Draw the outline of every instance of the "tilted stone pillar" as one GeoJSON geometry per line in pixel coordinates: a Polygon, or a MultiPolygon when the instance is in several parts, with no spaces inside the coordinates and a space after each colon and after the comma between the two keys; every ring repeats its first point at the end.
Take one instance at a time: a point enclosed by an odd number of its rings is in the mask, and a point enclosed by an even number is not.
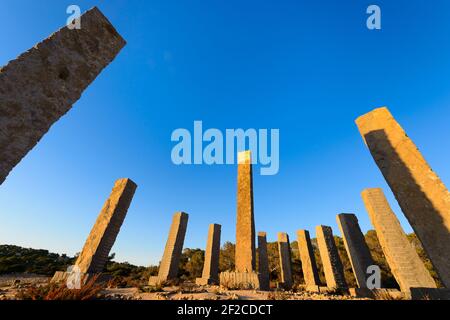
{"type": "MultiPolygon", "coordinates": [[[[120,230],[137,187],[135,183],[129,179],[121,179],[116,181],[113,189],[109,197],[106,201],[95,223],[75,264],[81,274],[88,275],[94,275],[102,272],[106,264],[111,249],[120,230]]],[[[60,281],[65,279],[67,275],[65,272],[57,272],[52,281],[60,281]]]]}
{"type": "Polygon", "coordinates": [[[356,123],[375,161],[385,178],[396,198],[402,210],[420,241],[445,286],[450,289],[450,193],[443,183],[423,157],[416,146],[392,116],[387,108],[379,108],[357,119],[356,123]]]}
{"type": "Polygon", "coordinates": [[[202,278],[197,278],[196,283],[200,285],[206,285],[217,284],[219,281],[219,273],[218,275],[219,267],[220,247],[221,225],[217,224],[211,224],[209,227],[208,237],[206,249],[205,253],[205,257],[204,266],[202,274],[202,278]]]}
{"type": "Polygon", "coordinates": [[[111,249],[119,232],[135,192],[137,185],[129,179],[121,179],[116,181],[110,196],[106,201],[88,238],[76,262],[82,273],[98,273],[102,271],[107,261],[111,249]]]}
{"type": "Polygon", "coordinates": [[[359,288],[367,288],[367,268],[374,264],[370,251],[365,241],[365,238],[360,228],[356,215],[352,214],[339,214],[337,217],[337,222],[341,232],[344,243],[352,268],[357,283],[359,288]]]}
{"type": "Polygon", "coordinates": [[[4,182],[9,173],[21,160],[32,149],[59,118],[68,112],[84,91],[116,56],[125,45],[125,42],[110,23],[96,7],[81,16],[81,29],[70,30],[66,26],[55,33],[0,69],[0,184],[4,182]]]}
{"type": "Polygon", "coordinates": [[[260,289],[266,291],[270,289],[270,278],[269,265],[267,249],[267,245],[266,232],[258,232],[258,268],[260,285],[260,289]]]}
{"type": "Polygon", "coordinates": [[[331,227],[325,226],[316,226],[316,235],[321,258],[324,270],[327,286],[331,288],[347,288],[347,284],[345,279],[343,267],[335,242],[331,227]]]}
{"type": "Polygon", "coordinates": [[[297,233],[298,246],[302,265],[302,269],[305,282],[306,287],[320,286],[320,280],[319,276],[316,262],[313,249],[310,238],[309,232],[306,230],[298,230],[297,233]]]}
{"type": "Polygon", "coordinates": [[[174,215],[168,238],[162,259],[160,264],[158,276],[150,277],[149,281],[149,285],[157,285],[177,278],[178,269],[183,247],[188,221],[188,214],[183,212],[179,212],[174,215]]]}
{"type": "Polygon", "coordinates": [[[256,270],[255,227],[253,205],[253,188],[251,151],[245,151],[238,154],[238,172],[237,195],[237,212],[235,262],[235,272],[223,272],[220,276],[220,284],[226,286],[244,288],[259,288],[259,277],[256,270]]]}
{"type": "Polygon", "coordinates": [[[285,233],[278,233],[278,247],[279,255],[280,269],[281,281],[280,285],[285,289],[290,289],[293,285],[292,269],[291,262],[291,252],[290,247],[289,236],[285,233]]]}
{"type": "Polygon", "coordinates": [[[391,208],[381,188],[375,189],[367,189],[362,192],[362,197],[372,223],[376,231],[378,239],[390,268],[401,290],[405,292],[409,292],[411,288],[436,288],[435,282],[421,260],[413,246],[409,241],[398,220],[391,208]]]}

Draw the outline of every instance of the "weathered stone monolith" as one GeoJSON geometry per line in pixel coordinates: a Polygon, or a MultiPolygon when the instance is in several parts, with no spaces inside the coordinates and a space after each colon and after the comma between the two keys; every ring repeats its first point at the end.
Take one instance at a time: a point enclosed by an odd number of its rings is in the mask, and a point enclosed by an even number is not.
{"type": "Polygon", "coordinates": [[[359,225],[356,215],[352,214],[339,214],[337,217],[337,222],[340,229],[346,250],[348,256],[359,288],[367,288],[367,277],[371,275],[367,273],[367,268],[374,264],[371,254],[359,225]]]}
{"type": "Polygon", "coordinates": [[[255,235],[255,229],[253,205],[253,191],[252,172],[251,151],[245,151],[238,154],[238,179],[237,202],[237,213],[236,236],[236,245],[235,260],[236,272],[254,272],[256,264],[255,235]]]}
{"type": "Polygon", "coordinates": [[[290,289],[293,284],[292,272],[291,259],[291,252],[289,238],[288,234],[279,232],[278,235],[278,243],[279,259],[280,267],[281,281],[280,285],[285,289],[290,289]]]}
{"type": "MultiPolygon", "coordinates": [[[[75,264],[81,274],[89,276],[101,273],[106,263],[111,249],[120,230],[137,187],[135,183],[129,179],[121,179],[116,181],[113,189],[109,197],[106,201],[95,223],[75,264]]],[[[52,281],[61,281],[65,279],[67,275],[65,272],[57,272],[52,281]]]]}
{"type": "Polygon", "coordinates": [[[260,290],[266,290],[266,291],[270,289],[270,284],[269,265],[267,249],[267,243],[266,232],[258,232],[258,267],[260,287],[260,290]]]}
{"type": "Polygon", "coordinates": [[[237,212],[235,262],[235,272],[222,272],[220,275],[220,284],[224,286],[236,288],[259,288],[259,277],[256,271],[255,227],[253,205],[252,159],[250,150],[238,153],[238,172],[237,195],[237,212]]]}
{"type": "Polygon", "coordinates": [[[335,242],[331,227],[325,226],[316,226],[316,233],[317,241],[327,284],[327,287],[332,288],[347,288],[347,284],[345,279],[343,267],[335,242]]]}
{"type": "Polygon", "coordinates": [[[297,235],[298,245],[302,267],[303,274],[306,287],[313,287],[320,286],[320,280],[314,253],[308,230],[298,230],[297,235]]]}
{"type": "Polygon", "coordinates": [[[362,197],[372,223],[376,231],[378,239],[390,268],[402,292],[410,292],[411,288],[436,288],[435,282],[421,260],[413,246],[409,241],[398,220],[391,208],[381,188],[367,189],[362,192],[362,197]]]}
{"type": "Polygon", "coordinates": [[[219,273],[218,275],[219,267],[220,245],[221,225],[217,224],[210,224],[209,229],[207,243],[205,254],[205,258],[203,270],[201,278],[197,278],[195,282],[199,285],[207,285],[218,284],[219,280],[219,273]]]}
{"type": "Polygon", "coordinates": [[[450,193],[436,173],[430,167],[416,146],[386,108],[379,108],[361,117],[356,120],[359,130],[365,141],[375,161],[385,178],[396,198],[402,210],[420,241],[445,286],[450,289],[450,193]]]}
{"type": "Polygon", "coordinates": [[[179,212],[174,215],[168,238],[162,259],[159,268],[158,276],[150,277],[149,281],[149,285],[158,285],[170,280],[176,279],[178,271],[179,263],[181,257],[188,221],[188,214],[183,212],[179,212]]]}
{"type": "Polygon", "coordinates": [[[9,173],[38,142],[58,119],[68,112],[84,91],[116,56],[125,45],[125,42],[107,19],[96,7],[81,16],[81,29],[71,29],[64,27],[55,33],[0,69],[0,151],[0,184],[4,182],[9,173]]]}

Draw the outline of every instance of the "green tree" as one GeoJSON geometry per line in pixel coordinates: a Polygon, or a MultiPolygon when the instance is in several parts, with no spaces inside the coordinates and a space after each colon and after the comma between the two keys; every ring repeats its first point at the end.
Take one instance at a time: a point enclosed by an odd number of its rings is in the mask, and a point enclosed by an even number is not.
{"type": "Polygon", "coordinates": [[[179,270],[178,274],[180,278],[188,280],[194,280],[198,277],[201,277],[204,263],[204,251],[200,249],[191,249],[187,248],[183,250],[182,255],[180,259],[179,270]]]}
{"type": "Polygon", "coordinates": [[[223,246],[220,251],[219,266],[219,271],[222,272],[227,271],[231,271],[235,269],[235,246],[233,243],[229,242],[225,242],[223,246]]]}

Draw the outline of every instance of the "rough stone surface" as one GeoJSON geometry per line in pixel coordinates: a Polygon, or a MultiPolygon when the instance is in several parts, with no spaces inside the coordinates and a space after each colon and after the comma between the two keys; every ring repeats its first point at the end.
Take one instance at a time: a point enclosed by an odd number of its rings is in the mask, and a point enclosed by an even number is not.
{"type": "Polygon", "coordinates": [[[267,240],[265,232],[258,232],[258,268],[259,274],[260,290],[269,290],[270,288],[269,264],[268,258],[267,247],[267,240]]]}
{"type": "Polygon", "coordinates": [[[321,258],[327,283],[327,287],[332,288],[347,288],[347,286],[342,265],[335,242],[331,227],[325,226],[316,226],[316,235],[321,258]]]}
{"type": "Polygon", "coordinates": [[[109,197],[105,203],[97,219],[75,264],[79,267],[81,273],[94,274],[102,272],[111,249],[119,232],[137,187],[135,183],[129,179],[120,179],[115,182],[114,187],[109,197]]]}
{"type": "Polygon", "coordinates": [[[125,42],[110,23],[96,7],[81,16],[82,29],[78,30],[69,30],[66,26],[52,35],[0,69],[0,150],[0,184],[4,182],[8,174],[35,145],[58,119],[71,109],[72,105],[80,98],[82,93],[95,79],[100,73],[116,56],[124,46],[125,42]]]}
{"type": "Polygon", "coordinates": [[[181,257],[188,221],[188,214],[183,212],[179,212],[174,215],[168,238],[162,259],[160,264],[158,276],[149,278],[149,285],[155,285],[170,280],[175,279],[177,276],[180,258],[181,257]]]}
{"type": "Polygon", "coordinates": [[[428,164],[416,146],[392,116],[387,108],[379,108],[357,119],[356,123],[374,159],[394,194],[402,210],[420,241],[445,286],[450,288],[450,193],[441,180],[428,164]]]}
{"type": "Polygon", "coordinates": [[[298,245],[302,267],[306,287],[313,287],[320,286],[320,280],[314,253],[310,238],[309,232],[306,230],[298,230],[297,235],[298,245]]]}
{"type": "Polygon", "coordinates": [[[367,268],[374,264],[371,254],[359,225],[356,215],[352,214],[339,214],[337,217],[337,222],[340,229],[346,250],[348,256],[359,288],[367,288],[367,268]]]}
{"type": "Polygon", "coordinates": [[[284,233],[278,233],[278,245],[279,257],[280,267],[281,281],[280,285],[286,289],[290,289],[293,284],[292,270],[291,261],[291,254],[289,238],[288,234],[284,233]]]}
{"type": "Polygon", "coordinates": [[[221,225],[217,224],[211,224],[209,227],[208,237],[206,249],[205,253],[205,257],[204,266],[202,274],[202,278],[196,279],[196,283],[200,285],[209,284],[217,284],[219,281],[219,273],[218,275],[219,267],[220,245],[221,225]]]}
{"type": "Polygon", "coordinates": [[[256,268],[255,232],[254,213],[253,208],[253,191],[252,172],[251,155],[250,151],[247,151],[239,153],[237,199],[237,213],[236,236],[236,241],[235,264],[236,272],[254,272],[256,268]]]}
{"type": "Polygon", "coordinates": [[[259,281],[259,277],[258,273],[254,272],[221,272],[220,275],[220,285],[227,288],[232,289],[259,289],[260,287],[259,281]]]}
{"type": "Polygon", "coordinates": [[[375,189],[367,189],[362,192],[362,197],[372,223],[374,227],[381,246],[392,273],[400,287],[401,291],[409,292],[411,288],[436,288],[436,284],[421,260],[413,246],[409,241],[398,220],[391,208],[381,188],[375,189]]]}

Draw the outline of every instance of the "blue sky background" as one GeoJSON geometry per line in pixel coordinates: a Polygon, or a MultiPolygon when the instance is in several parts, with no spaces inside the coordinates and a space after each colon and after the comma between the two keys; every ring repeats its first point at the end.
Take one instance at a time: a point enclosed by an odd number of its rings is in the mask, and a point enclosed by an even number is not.
{"type": "Polygon", "coordinates": [[[222,223],[222,241],[234,241],[236,205],[236,166],[176,166],[171,163],[171,132],[178,128],[192,129],[194,120],[202,120],[205,128],[280,128],[280,173],[275,176],[254,176],[256,231],[267,231],[269,241],[275,241],[277,231],[288,232],[294,241],[296,229],[309,229],[313,234],[316,224],[331,225],[337,235],[336,213],[355,212],[364,231],[372,228],[359,193],[366,187],[383,187],[407,232],[411,231],[360,136],[353,120],[376,107],[387,106],[421,150],[433,168],[448,186],[450,181],[449,121],[450,117],[450,2],[446,0],[384,1],[153,1],[62,1],[0,0],[0,66],[5,64],[64,25],[68,16],[65,11],[69,4],[78,4],[84,11],[97,4],[129,43],[119,56],[86,91],[70,112],[52,127],[50,131],[15,169],[0,188],[0,243],[39,248],[72,255],[79,252],[116,178],[131,177],[139,187],[113,249],[118,260],[144,265],[159,263],[173,214],[180,209],[191,214],[184,246],[204,248],[209,223],[222,223]],[[382,8],[382,31],[369,31],[366,27],[366,7],[376,3],[382,8]]]}

